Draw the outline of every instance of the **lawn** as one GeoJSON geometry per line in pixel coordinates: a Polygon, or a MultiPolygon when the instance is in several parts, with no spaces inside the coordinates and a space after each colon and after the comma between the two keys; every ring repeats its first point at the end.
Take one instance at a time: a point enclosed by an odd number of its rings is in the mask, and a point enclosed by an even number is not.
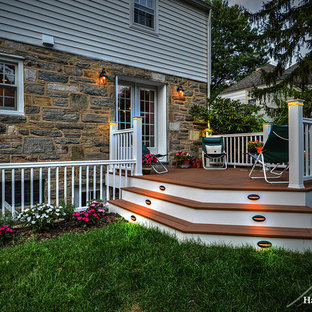
{"type": "Polygon", "coordinates": [[[124,312],[155,311],[181,312],[188,311],[311,311],[311,305],[286,309],[286,306],[312,285],[312,253],[300,254],[283,250],[274,250],[256,251],[251,248],[233,248],[218,246],[205,247],[193,242],[180,243],[175,239],[162,233],[136,225],[124,223],[116,223],[103,228],[84,233],[71,233],[40,242],[32,240],[14,247],[7,247],[0,250],[0,303],[1,311],[41,311],[102,311],[120,311],[124,312]]]}

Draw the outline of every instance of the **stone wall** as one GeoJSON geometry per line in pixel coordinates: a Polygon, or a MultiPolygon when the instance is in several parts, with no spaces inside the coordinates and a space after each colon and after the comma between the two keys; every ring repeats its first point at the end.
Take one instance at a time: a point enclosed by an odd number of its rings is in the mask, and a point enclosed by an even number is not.
{"type": "Polygon", "coordinates": [[[189,109],[193,103],[204,104],[207,90],[206,84],[177,77],[155,73],[149,71],[61,52],[51,49],[0,39],[0,53],[24,56],[24,85],[25,99],[24,116],[0,115],[0,162],[46,161],[69,160],[109,159],[109,122],[114,121],[115,111],[115,88],[114,79],[116,75],[134,78],[158,81],[168,84],[167,92],[168,134],[168,148],[170,156],[180,150],[188,151],[195,155],[199,152],[198,148],[200,144],[199,130],[194,126],[189,114],[189,109]],[[104,66],[110,80],[103,86],[98,83],[98,74],[104,66]],[[184,85],[185,95],[182,99],[177,96],[176,87],[180,84],[184,85]]]}

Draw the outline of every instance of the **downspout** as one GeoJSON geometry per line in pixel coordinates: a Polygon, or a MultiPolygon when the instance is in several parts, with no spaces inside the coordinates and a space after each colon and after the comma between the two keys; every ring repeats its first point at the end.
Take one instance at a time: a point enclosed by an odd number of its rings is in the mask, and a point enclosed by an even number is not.
{"type": "MultiPolygon", "coordinates": [[[[212,9],[210,9],[207,21],[207,98],[210,98],[211,89],[210,91],[211,85],[211,21],[212,9]]],[[[207,127],[206,131],[207,129],[206,135],[210,133],[210,122],[208,119],[207,127]]]]}

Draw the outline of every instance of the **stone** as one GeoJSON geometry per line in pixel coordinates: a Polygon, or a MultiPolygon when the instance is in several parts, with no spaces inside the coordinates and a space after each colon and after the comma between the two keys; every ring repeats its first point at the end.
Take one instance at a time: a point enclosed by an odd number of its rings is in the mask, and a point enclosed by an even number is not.
{"type": "Polygon", "coordinates": [[[6,115],[0,115],[0,123],[14,124],[21,123],[26,123],[26,119],[25,116],[6,115]]]}
{"type": "Polygon", "coordinates": [[[165,75],[157,73],[152,72],[152,79],[155,80],[160,81],[164,83],[165,81],[165,75]]]}
{"type": "Polygon", "coordinates": [[[201,98],[199,98],[195,97],[193,100],[194,103],[199,104],[205,104],[206,103],[205,99],[201,98]]]}
{"type": "Polygon", "coordinates": [[[104,159],[104,153],[87,153],[86,155],[86,159],[104,159]]]}
{"type": "Polygon", "coordinates": [[[44,94],[44,87],[43,85],[35,84],[25,84],[25,93],[37,94],[42,95],[44,94]]]}
{"type": "Polygon", "coordinates": [[[68,77],[66,76],[53,73],[45,71],[39,71],[39,75],[38,79],[41,80],[49,81],[54,82],[60,82],[67,83],[68,81],[68,77]]]}
{"type": "Polygon", "coordinates": [[[21,43],[14,41],[5,40],[4,45],[6,47],[13,49],[22,50],[26,50],[25,45],[21,43]]]}
{"type": "Polygon", "coordinates": [[[113,99],[109,98],[97,97],[91,97],[91,105],[97,106],[110,107],[115,107],[115,103],[113,99]]]}
{"type": "Polygon", "coordinates": [[[57,145],[56,148],[57,155],[58,154],[67,154],[68,152],[68,146],[57,145]]]}
{"type": "Polygon", "coordinates": [[[69,97],[69,94],[67,93],[56,92],[52,91],[48,91],[47,94],[47,96],[52,97],[66,98],[69,97]]]}
{"type": "Polygon", "coordinates": [[[180,129],[180,123],[178,122],[170,122],[169,125],[169,130],[172,131],[179,131],[180,129]]]}
{"type": "Polygon", "coordinates": [[[56,137],[60,137],[62,136],[62,132],[57,130],[38,129],[33,129],[32,131],[31,129],[31,134],[37,135],[39,136],[56,137]]]}
{"type": "Polygon", "coordinates": [[[34,96],[33,103],[34,105],[41,106],[41,107],[44,106],[51,106],[51,99],[49,97],[45,97],[37,96],[35,98],[34,96]]]}
{"type": "Polygon", "coordinates": [[[29,130],[21,130],[18,132],[22,135],[28,135],[29,134],[29,130]]]}
{"type": "Polygon", "coordinates": [[[11,161],[11,162],[15,163],[16,161],[16,163],[29,162],[36,162],[38,159],[38,157],[34,156],[12,156],[11,161]]]}
{"type": "Polygon", "coordinates": [[[18,134],[18,128],[16,126],[12,125],[11,125],[9,126],[8,127],[8,135],[14,135],[14,136],[18,134]]]}
{"type": "Polygon", "coordinates": [[[82,70],[80,68],[69,66],[65,66],[64,69],[65,73],[69,75],[77,76],[81,76],[82,74],[82,70]]]}
{"type": "Polygon", "coordinates": [[[55,99],[53,102],[55,106],[67,107],[68,105],[68,100],[66,99],[55,99]]]}
{"type": "Polygon", "coordinates": [[[24,153],[27,154],[55,154],[55,148],[52,139],[46,138],[25,138],[24,141],[24,153]]]}
{"type": "Polygon", "coordinates": [[[93,83],[95,82],[91,79],[76,77],[71,77],[70,79],[71,83],[72,81],[77,82],[93,83]]]}
{"type": "Polygon", "coordinates": [[[75,65],[80,68],[86,69],[90,67],[90,64],[84,62],[78,61],[77,61],[75,65]]]}
{"type": "Polygon", "coordinates": [[[84,128],[84,126],[83,125],[75,124],[58,124],[55,126],[59,129],[76,129],[80,130],[84,128]]]}
{"type": "Polygon", "coordinates": [[[32,69],[25,68],[24,73],[25,77],[25,81],[29,81],[33,82],[36,81],[36,70],[32,69]]]}
{"type": "Polygon", "coordinates": [[[40,113],[40,107],[38,106],[29,106],[25,108],[25,113],[28,114],[36,114],[40,113]]]}
{"type": "Polygon", "coordinates": [[[21,151],[19,150],[14,149],[12,150],[0,150],[0,154],[5,154],[10,155],[17,154],[21,154],[21,151]]]}
{"type": "Polygon", "coordinates": [[[40,160],[57,160],[61,158],[58,156],[40,156],[40,160]]]}
{"type": "Polygon", "coordinates": [[[100,123],[104,123],[108,122],[108,120],[107,116],[102,115],[90,114],[83,114],[82,117],[82,121],[85,122],[100,123]]]}
{"type": "Polygon", "coordinates": [[[80,89],[82,93],[91,94],[89,95],[103,96],[107,96],[107,89],[103,87],[99,87],[91,85],[81,85],[80,89]]]}
{"type": "Polygon", "coordinates": [[[72,108],[83,109],[87,109],[89,104],[89,96],[85,94],[71,94],[71,106],[72,108]]]}
{"type": "Polygon", "coordinates": [[[76,85],[71,85],[55,84],[48,84],[48,89],[51,90],[63,91],[74,92],[78,92],[78,86],[76,85]]]}
{"type": "Polygon", "coordinates": [[[167,82],[177,83],[178,82],[178,78],[173,76],[167,76],[166,78],[167,82]]]}
{"type": "Polygon", "coordinates": [[[198,83],[194,83],[190,82],[189,85],[190,88],[198,88],[198,86],[199,88],[198,83]]]}
{"type": "Polygon", "coordinates": [[[26,60],[24,63],[24,65],[30,67],[35,68],[48,70],[55,71],[55,66],[54,64],[42,62],[30,60],[26,60]]]}
{"type": "Polygon", "coordinates": [[[81,136],[81,134],[69,133],[64,135],[66,139],[67,138],[80,138],[81,136]]]}
{"type": "Polygon", "coordinates": [[[184,94],[185,97],[188,97],[193,96],[193,89],[185,89],[184,94]]]}
{"type": "Polygon", "coordinates": [[[84,160],[85,158],[84,150],[82,146],[72,146],[71,149],[71,159],[74,160],[84,160]]]}
{"type": "Polygon", "coordinates": [[[55,142],[58,144],[79,144],[80,142],[79,140],[71,139],[57,139],[55,142]]]}
{"type": "Polygon", "coordinates": [[[4,144],[0,143],[0,149],[5,149],[10,148],[10,144],[4,144]]]}
{"type": "Polygon", "coordinates": [[[79,118],[79,116],[78,112],[77,112],[70,110],[54,108],[44,108],[43,111],[43,120],[54,121],[74,122],[77,122],[79,118]]]}
{"type": "Polygon", "coordinates": [[[0,125],[0,134],[4,134],[6,131],[6,127],[2,125],[0,125]]]}

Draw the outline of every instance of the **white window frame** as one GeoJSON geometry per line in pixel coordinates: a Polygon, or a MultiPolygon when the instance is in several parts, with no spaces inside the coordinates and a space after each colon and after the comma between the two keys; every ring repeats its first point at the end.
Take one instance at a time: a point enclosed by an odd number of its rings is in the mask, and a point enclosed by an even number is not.
{"type": "Polygon", "coordinates": [[[15,76],[17,88],[16,91],[16,110],[2,109],[4,108],[0,107],[0,114],[7,115],[24,115],[24,66],[23,62],[24,58],[20,56],[4,54],[0,53],[0,61],[11,63],[16,65],[16,76],[15,76]]]}
{"type": "Polygon", "coordinates": [[[144,25],[139,24],[134,22],[134,0],[130,0],[130,27],[143,32],[158,36],[159,32],[158,21],[158,12],[159,8],[158,4],[158,0],[153,0],[154,6],[154,28],[151,28],[144,25]]]}

